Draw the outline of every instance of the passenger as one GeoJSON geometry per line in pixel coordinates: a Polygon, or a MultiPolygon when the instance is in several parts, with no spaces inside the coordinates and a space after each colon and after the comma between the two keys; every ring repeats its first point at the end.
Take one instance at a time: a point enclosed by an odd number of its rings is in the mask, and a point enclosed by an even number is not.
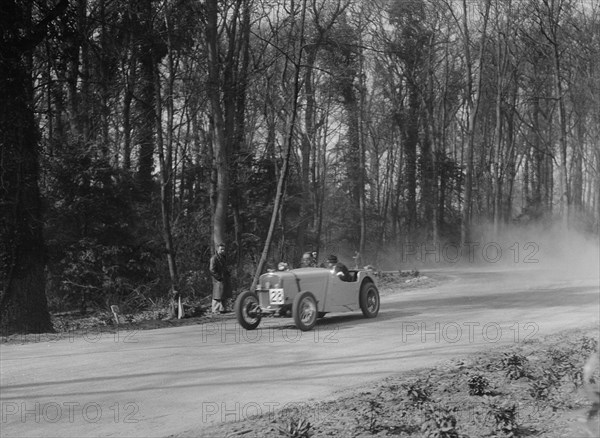
{"type": "Polygon", "coordinates": [[[350,274],[346,266],[342,263],[338,261],[337,256],[331,255],[327,258],[328,268],[332,270],[333,274],[337,276],[343,281],[350,281],[350,274]]]}
{"type": "Polygon", "coordinates": [[[323,268],[327,268],[328,267],[325,261],[319,264],[318,261],[318,255],[317,251],[313,251],[312,254],[312,256],[314,260],[315,267],[323,268]]]}
{"type": "Polygon", "coordinates": [[[318,267],[318,255],[317,251],[312,251],[311,254],[314,261],[315,268],[317,265],[318,267]]]}
{"type": "Polygon", "coordinates": [[[316,267],[317,265],[316,260],[313,256],[311,252],[305,252],[302,257],[301,263],[301,267],[316,267]]]}

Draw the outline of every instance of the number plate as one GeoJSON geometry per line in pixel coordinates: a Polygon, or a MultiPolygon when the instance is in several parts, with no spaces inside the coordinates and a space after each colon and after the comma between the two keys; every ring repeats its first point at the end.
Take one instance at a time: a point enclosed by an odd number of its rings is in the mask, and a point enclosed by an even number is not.
{"type": "Polygon", "coordinates": [[[283,304],[284,302],[284,293],[282,288],[278,288],[276,289],[269,289],[270,304],[283,304]]]}

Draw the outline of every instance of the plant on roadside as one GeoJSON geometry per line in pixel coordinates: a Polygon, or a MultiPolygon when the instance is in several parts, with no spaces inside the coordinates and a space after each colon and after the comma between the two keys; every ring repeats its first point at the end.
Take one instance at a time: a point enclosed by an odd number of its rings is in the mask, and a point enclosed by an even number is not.
{"type": "Polygon", "coordinates": [[[508,353],[504,353],[504,356],[502,360],[502,369],[504,370],[507,377],[512,380],[517,380],[522,377],[526,377],[526,370],[527,358],[519,353],[512,352],[508,353]]]}
{"type": "Polygon", "coordinates": [[[418,277],[420,274],[418,270],[414,269],[413,270],[407,271],[405,271],[399,270],[399,276],[402,277],[418,277]]]}
{"type": "Polygon", "coordinates": [[[491,391],[490,388],[490,383],[488,379],[484,376],[477,374],[475,374],[468,379],[469,395],[476,396],[480,396],[489,395],[491,391]]]}
{"type": "Polygon", "coordinates": [[[413,403],[419,406],[431,400],[431,390],[428,380],[417,379],[416,381],[404,385],[408,399],[413,403]]]}
{"type": "Polygon", "coordinates": [[[286,437],[291,438],[310,438],[312,435],[311,429],[312,427],[311,423],[307,420],[303,418],[302,419],[296,418],[290,418],[287,422],[282,428],[280,425],[279,430],[280,434],[286,437]]]}
{"type": "Polygon", "coordinates": [[[568,379],[574,384],[575,388],[577,388],[581,386],[583,382],[583,356],[577,352],[573,351],[557,349],[554,349],[549,352],[551,363],[550,368],[556,376],[556,381],[566,377],[568,379]]]}
{"type": "Polygon", "coordinates": [[[587,357],[593,353],[598,351],[598,341],[595,339],[590,337],[584,336],[579,340],[580,348],[581,352],[587,357]]]}
{"type": "Polygon", "coordinates": [[[517,420],[517,404],[509,400],[499,401],[493,398],[489,397],[484,402],[486,411],[485,418],[493,422],[493,433],[500,433],[504,436],[509,437],[514,437],[518,436],[519,426],[517,420]]]}
{"type": "Polygon", "coordinates": [[[355,419],[357,424],[357,428],[368,432],[372,434],[376,434],[383,429],[381,422],[381,417],[383,410],[383,404],[374,398],[371,399],[366,400],[366,404],[364,404],[360,407],[356,409],[358,411],[358,415],[355,419]]]}
{"type": "Polygon", "coordinates": [[[535,379],[530,385],[529,389],[529,393],[534,399],[539,400],[548,400],[556,386],[557,381],[555,373],[551,370],[546,369],[542,371],[542,375],[535,379]]]}
{"type": "Polygon", "coordinates": [[[421,430],[426,438],[457,438],[464,437],[464,435],[460,435],[457,429],[457,422],[455,414],[455,409],[451,409],[437,405],[427,405],[425,411],[425,420],[421,426],[421,430]]]}

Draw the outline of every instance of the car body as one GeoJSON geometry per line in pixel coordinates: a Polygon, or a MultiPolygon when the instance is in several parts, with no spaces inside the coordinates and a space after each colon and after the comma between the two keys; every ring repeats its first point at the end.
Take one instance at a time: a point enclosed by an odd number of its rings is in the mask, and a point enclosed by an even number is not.
{"type": "Polygon", "coordinates": [[[374,279],[369,271],[361,270],[351,270],[348,281],[343,281],[329,269],[321,268],[300,268],[291,270],[272,271],[261,275],[256,291],[246,291],[239,295],[235,304],[236,318],[245,329],[253,329],[258,326],[262,317],[267,315],[284,316],[291,312],[297,327],[304,331],[312,329],[317,319],[331,312],[345,312],[361,310],[365,317],[371,318],[378,315],[380,303],[379,293],[374,279]]]}

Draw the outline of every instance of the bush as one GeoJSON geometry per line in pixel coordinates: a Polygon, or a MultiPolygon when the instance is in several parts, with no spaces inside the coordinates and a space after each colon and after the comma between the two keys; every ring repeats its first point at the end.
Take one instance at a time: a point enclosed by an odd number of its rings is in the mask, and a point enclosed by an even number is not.
{"type": "Polygon", "coordinates": [[[550,398],[552,392],[555,388],[557,382],[556,378],[556,374],[550,370],[542,370],[542,376],[538,376],[530,385],[529,389],[529,393],[534,399],[539,400],[546,400],[550,398]]]}
{"type": "Polygon", "coordinates": [[[372,434],[378,433],[382,428],[380,422],[380,418],[382,414],[382,404],[377,400],[378,396],[375,398],[366,400],[366,406],[362,406],[358,410],[359,416],[354,419],[357,423],[357,428],[367,431],[372,434]]]}
{"type": "Polygon", "coordinates": [[[422,425],[421,430],[427,438],[459,438],[461,436],[457,430],[457,422],[454,409],[449,409],[441,406],[433,405],[427,405],[425,412],[425,420],[422,425]]]}
{"type": "Polygon", "coordinates": [[[486,419],[491,419],[493,423],[494,432],[499,432],[508,437],[513,437],[518,435],[519,426],[517,420],[517,404],[509,400],[500,401],[492,398],[488,398],[485,403],[487,411],[486,414],[486,419]]]}
{"type": "Polygon", "coordinates": [[[408,399],[413,403],[417,405],[422,405],[427,402],[431,401],[431,393],[432,391],[427,380],[417,379],[417,380],[404,386],[408,399]]]}
{"type": "Polygon", "coordinates": [[[502,369],[504,370],[507,377],[512,380],[516,380],[526,376],[526,370],[527,358],[519,353],[512,352],[510,353],[505,353],[502,362],[502,369]]]}
{"type": "Polygon", "coordinates": [[[308,420],[304,419],[291,418],[287,422],[285,426],[279,427],[279,431],[281,435],[291,438],[309,438],[313,435],[311,431],[312,425],[308,420]]]}
{"type": "Polygon", "coordinates": [[[488,379],[481,375],[477,374],[472,376],[468,379],[469,395],[476,396],[481,396],[486,395],[490,393],[490,384],[488,379]]]}

